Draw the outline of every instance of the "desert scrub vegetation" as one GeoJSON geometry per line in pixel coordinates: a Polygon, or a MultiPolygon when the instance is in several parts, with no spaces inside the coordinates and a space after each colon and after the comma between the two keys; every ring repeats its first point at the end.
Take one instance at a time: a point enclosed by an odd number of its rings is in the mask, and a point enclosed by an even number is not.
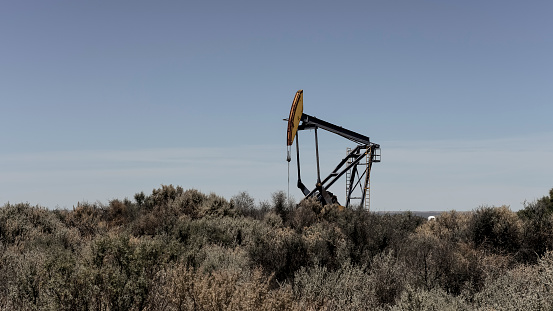
{"type": "Polygon", "coordinates": [[[481,206],[470,212],[446,211],[430,222],[411,213],[380,214],[334,206],[322,206],[315,200],[305,200],[297,204],[288,200],[284,192],[275,192],[270,201],[257,202],[246,192],[240,192],[229,200],[217,195],[171,185],[163,185],[150,194],[138,193],[131,199],[116,199],[106,203],[79,203],[71,210],[51,210],[25,203],[5,204],[0,212],[0,310],[530,310],[544,310],[553,304],[553,190],[541,199],[526,203],[521,211],[513,212],[506,206],[481,206]]]}

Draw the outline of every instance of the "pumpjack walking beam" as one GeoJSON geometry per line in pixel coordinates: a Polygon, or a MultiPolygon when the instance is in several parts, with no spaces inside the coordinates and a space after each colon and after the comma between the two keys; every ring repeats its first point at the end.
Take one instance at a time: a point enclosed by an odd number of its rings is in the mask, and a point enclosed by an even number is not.
{"type": "Polygon", "coordinates": [[[350,189],[347,190],[346,197],[346,207],[350,206],[349,205],[354,186],[353,182],[357,172],[357,166],[363,158],[367,159],[366,167],[357,184],[361,182],[362,175],[365,175],[365,181],[362,189],[363,193],[361,206],[365,199],[365,195],[369,181],[370,172],[373,162],[380,162],[379,145],[371,142],[369,137],[355,132],[303,113],[303,89],[296,93],[292,106],[288,120],[287,142],[288,148],[288,155],[287,160],[291,161],[290,152],[290,148],[295,137],[296,141],[298,176],[298,181],[297,186],[302,191],[306,198],[313,196],[320,200],[323,205],[338,202],[335,198],[327,189],[335,183],[342,175],[351,170],[350,189]],[[321,180],[320,176],[317,128],[323,129],[341,136],[358,144],[358,146],[350,151],[346,156],[325,179],[321,180]],[[310,190],[302,183],[300,174],[299,139],[298,141],[297,130],[315,129],[317,172],[317,182],[314,189],[310,190]]]}
{"type": "Polygon", "coordinates": [[[355,142],[361,145],[370,145],[374,144],[370,142],[370,138],[366,136],[352,131],[325,121],[309,115],[303,113],[301,118],[302,124],[298,126],[298,130],[304,130],[308,129],[321,128],[333,133],[337,134],[345,138],[355,142]]]}

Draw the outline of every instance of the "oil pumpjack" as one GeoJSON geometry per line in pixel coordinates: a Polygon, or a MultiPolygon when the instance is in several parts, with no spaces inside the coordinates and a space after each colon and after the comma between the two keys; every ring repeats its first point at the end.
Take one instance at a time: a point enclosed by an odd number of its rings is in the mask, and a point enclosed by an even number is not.
{"type": "Polygon", "coordinates": [[[303,89],[296,92],[289,115],[287,131],[287,161],[291,162],[291,147],[295,139],[296,144],[297,162],[297,169],[298,177],[297,186],[302,192],[306,198],[313,197],[317,198],[322,205],[338,203],[337,197],[327,190],[339,179],[346,173],[346,196],[345,207],[351,207],[353,200],[360,200],[359,206],[370,209],[370,175],[372,163],[379,162],[381,157],[379,145],[371,142],[369,137],[363,135],[303,113],[303,89]],[[356,147],[347,149],[346,155],[329,175],[321,180],[319,161],[318,140],[317,129],[323,129],[341,136],[356,143],[356,147]],[[299,141],[297,133],[302,130],[314,130],[317,168],[317,181],[315,187],[311,190],[305,186],[301,179],[299,148],[299,141]]]}

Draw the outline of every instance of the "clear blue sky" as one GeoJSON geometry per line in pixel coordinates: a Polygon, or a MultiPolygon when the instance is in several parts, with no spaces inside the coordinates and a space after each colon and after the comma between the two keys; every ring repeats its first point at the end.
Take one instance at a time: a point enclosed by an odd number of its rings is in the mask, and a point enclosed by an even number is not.
{"type": "MultiPolygon", "coordinates": [[[[470,210],[482,205],[510,205],[513,210],[547,193],[553,185],[553,1],[109,1],[12,1],[0,3],[0,203],[27,202],[53,208],[69,208],[81,201],[108,203],[110,199],[131,197],[140,190],[147,193],[165,183],[230,197],[243,190],[259,200],[268,199],[273,191],[288,189],[284,122],[296,90],[304,89],[304,112],[372,137],[382,148],[382,162],[373,166],[371,207],[376,210],[470,210]]],[[[329,172],[351,144],[330,134],[321,134],[322,174],[329,172]]],[[[315,182],[311,132],[302,134],[304,181],[310,188],[315,182]]],[[[301,198],[292,173],[291,196],[301,198]]],[[[344,191],[341,181],[334,192],[344,191]]]]}

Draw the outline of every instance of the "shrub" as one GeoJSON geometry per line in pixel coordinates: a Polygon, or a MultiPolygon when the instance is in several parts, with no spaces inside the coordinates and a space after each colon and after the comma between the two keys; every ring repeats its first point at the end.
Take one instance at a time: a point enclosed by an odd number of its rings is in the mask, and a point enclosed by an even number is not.
{"type": "Polygon", "coordinates": [[[373,285],[373,292],[377,303],[381,306],[389,306],[394,304],[404,289],[406,282],[407,271],[404,263],[398,260],[393,256],[391,252],[385,252],[374,257],[370,271],[371,282],[373,285]]]}
{"type": "Polygon", "coordinates": [[[534,202],[529,204],[525,204],[524,209],[518,211],[518,215],[522,218],[529,219],[537,219],[549,215],[553,214],[553,187],[549,192],[549,196],[545,196],[539,199],[534,202]]]}
{"type": "MultiPolygon", "coordinates": [[[[221,199],[213,195],[209,197],[211,201],[206,203],[208,197],[202,193],[194,189],[184,191],[180,186],[176,188],[171,185],[169,186],[164,186],[160,189],[154,190],[151,196],[144,198],[144,205],[146,208],[142,210],[140,216],[130,227],[134,235],[140,235],[170,234],[179,218],[186,216],[190,218],[197,218],[208,214],[212,206],[220,203],[221,199]],[[208,212],[201,212],[202,208],[208,212]],[[213,205],[213,200],[217,202],[213,205]]],[[[213,214],[217,213],[217,206],[213,214]]]]}
{"type": "Polygon", "coordinates": [[[307,249],[309,259],[311,264],[317,266],[322,266],[330,271],[334,271],[341,266],[350,262],[350,243],[348,243],[348,239],[336,225],[325,222],[319,222],[305,229],[303,233],[307,249]]]}
{"type": "Polygon", "coordinates": [[[447,242],[439,239],[434,235],[426,233],[415,233],[408,237],[405,242],[403,247],[400,252],[402,259],[408,266],[412,279],[411,283],[416,288],[422,288],[426,290],[430,290],[440,285],[440,281],[449,265],[451,260],[451,248],[447,242]]]}
{"type": "Polygon", "coordinates": [[[22,249],[41,248],[49,248],[59,246],[66,248],[73,248],[82,241],[77,229],[67,228],[54,213],[44,208],[36,206],[31,206],[27,203],[14,205],[6,204],[0,211],[0,242],[4,242],[7,246],[12,245],[16,245],[22,249]]]}
{"type": "Polygon", "coordinates": [[[137,205],[140,207],[142,207],[145,202],[146,196],[143,191],[139,193],[137,193],[134,195],[134,199],[135,199],[137,205]]]}
{"type": "Polygon", "coordinates": [[[295,207],[282,192],[274,192],[272,203],[261,202],[256,209],[253,199],[245,191],[228,200],[214,194],[205,195],[195,189],[187,190],[169,185],[153,190],[152,195],[136,194],[134,203],[128,200],[111,200],[108,205],[80,203],[70,211],[53,211],[27,204],[6,204],[0,210],[0,310],[6,310],[289,310],[392,310],[543,309],[553,305],[553,218],[553,188],[549,196],[525,205],[525,209],[515,214],[506,207],[481,207],[470,213],[446,212],[430,223],[410,213],[379,214],[327,205],[323,207],[314,199],[304,200],[295,207]]]}
{"type": "Polygon", "coordinates": [[[269,274],[274,274],[277,281],[281,282],[292,278],[295,272],[310,261],[307,255],[307,247],[301,236],[289,228],[285,228],[268,230],[268,228],[260,228],[252,232],[253,238],[252,243],[247,246],[248,252],[253,267],[260,266],[269,274]]]}
{"type": "Polygon", "coordinates": [[[174,198],[172,203],[172,207],[178,215],[184,214],[196,219],[199,215],[198,214],[201,207],[208,198],[206,195],[195,189],[190,189],[185,191],[181,194],[174,198]]]}
{"type": "MultiPolygon", "coordinates": [[[[545,197],[529,204],[525,204],[525,208],[517,213],[523,221],[523,235],[521,249],[521,260],[524,262],[535,263],[539,257],[546,253],[549,250],[553,250],[553,226],[553,215],[550,204],[549,198],[545,197]]],[[[553,199],[553,188],[550,194],[553,199]]]]}
{"type": "Polygon", "coordinates": [[[156,275],[154,282],[159,285],[149,294],[146,310],[244,310],[248,311],[259,310],[294,310],[291,289],[286,286],[270,289],[271,278],[266,278],[259,268],[251,271],[240,271],[232,269],[223,269],[207,274],[193,270],[182,264],[176,264],[159,271],[156,275]]]}
{"type": "Polygon", "coordinates": [[[325,266],[316,266],[308,268],[302,268],[296,273],[293,286],[295,299],[301,309],[322,310],[362,310],[373,309],[378,306],[374,294],[374,287],[369,276],[363,272],[363,269],[348,264],[334,271],[327,270],[325,266]]]}
{"type": "Polygon", "coordinates": [[[408,287],[403,292],[395,305],[390,308],[391,311],[429,311],[442,310],[446,311],[463,310],[473,310],[462,297],[449,295],[447,292],[439,288],[435,288],[431,290],[426,290],[421,288],[413,289],[412,287],[408,287]]]}
{"type": "Polygon", "coordinates": [[[60,225],[60,221],[51,215],[49,213],[46,209],[37,206],[33,207],[29,203],[12,205],[8,203],[0,209],[0,240],[9,245],[33,239],[36,233],[52,234],[60,225]]]}
{"type": "Polygon", "coordinates": [[[276,214],[280,216],[285,224],[288,223],[290,211],[291,213],[294,209],[295,204],[290,198],[290,201],[284,191],[278,191],[273,193],[272,194],[272,207],[276,214]]]}
{"type": "Polygon", "coordinates": [[[348,239],[350,254],[350,258],[353,264],[365,265],[369,265],[373,257],[385,251],[390,250],[397,253],[403,241],[423,220],[421,217],[417,217],[410,213],[396,214],[381,214],[369,213],[363,210],[354,210],[346,209],[342,211],[336,208],[329,211],[323,211],[323,217],[328,221],[337,225],[348,239]]]}
{"type": "Polygon", "coordinates": [[[247,192],[243,191],[236,195],[231,198],[230,203],[239,215],[250,217],[255,215],[255,202],[254,198],[250,196],[247,192]]]}
{"type": "Polygon", "coordinates": [[[507,272],[503,275],[495,279],[489,279],[486,283],[482,291],[475,296],[475,304],[482,310],[549,310],[553,304],[553,253],[549,253],[544,254],[544,258],[540,259],[536,266],[519,266],[507,272]]]}
{"type": "Polygon", "coordinates": [[[480,290],[486,278],[488,272],[492,271],[495,266],[485,270],[486,267],[482,265],[482,260],[484,256],[481,251],[473,249],[468,243],[460,243],[452,244],[446,243],[441,250],[443,258],[438,259],[436,268],[441,275],[439,279],[439,284],[441,288],[450,294],[456,295],[465,294],[469,296],[480,290]]]}
{"type": "Polygon", "coordinates": [[[94,276],[93,272],[87,265],[77,261],[77,257],[72,253],[65,250],[58,249],[48,253],[43,266],[45,277],[42,293],[45,301],[49,302],[49,309],[62,310],[90,310],[93,306],[95,293],[92,280],[94,276]]]}
{"type": "Polygon", "coordinates": [[[373,257],[389,245],[383,245],[381,240],[383,228],[380,225],[378,216],[362,211],[355,211],[348,209],[340,211],[337,206],[330,206],[326,205],[322,212],[322,216],[327,222],[336,225],[347,239],[348,246],[347,250],[349,251],[348,257],[352,264],[359,265],[367,265],[373,257]]]}
{"type": "Polygon", "coordinates": [[[521,222],[515,213],[511,212],[507,206],[499,207],[481,207],[475,210],[469,226],[472,241],[478,247],[485,247],[497,253],[504,254],[513,254],[519,251],[521,243],[521,222]]]}
{"type": "Polygon", "coordinates": [[[199,266],[198,271],[205,273],[211,273],[215,271],[224,270],[245,271],[249,269],[250,264],[247,251],[243,248],[237,247],[232,249],[215,245],[210,245],[201,249],[198,256],[199,266]]]}
{"type": "Polygon", "coordinates": [[[24,310],[39,310],[48,308],[48,303],[44,293],[44,285],[46,282],[46,276],[44,268],[44,264],[46,257],[43,252],[37,250],[33,250],[20,254],[11,253],[11,259],[13,264],[9,265],[13,272],[10,279],[4,280],[8,285],[7,309],[24,310]]]}
{"type": "Polygon", "coordinates": [[[92,241],[87,257],[94,272],[92,285],[98,290],[96,305],[98,309],[121,310],[142,310],[145,306],[147,296],[154,286],[152,280],[155,274],[170,260],[175,258],[172,247],[167,247],[169,243],[161,239],[144,238],[136,239],[123,234],[112,236],[102,237],[92,241]]]}
{"type": "Polygon", "coordinates": [[[122,201],[115,199],[110,201],[106,209],[105,218],[111,227],[116,227],[125,225],[131,222],[135,219],[137,212],[136,207],[127,199],[122,201]]]}
{"type": "Polygon", "coordinates": [[[194,219],[180,218],[172,234],[179,242],[183,243],[189,247],[198,248],[208,245],[214,244],[222,246],[233,247],[252,243],[252,232],[260,227],[267,227],[261,222],[256,220],[245,218],[217,217],[204,217],[206,218],[194,219]]]}
{"type": "Polygon", "coordinates": [[[151,209],[155,207],[162,208],[166,207],[169,203],[173,202],[176,198],[184,193],[184,189],[179,186],[175,187],[172,185],[161,185],[161,188],[153,190],[151,195],[144,198],[144,203],[146,207],[151,209]]]}
{"type": "Polygon", "coordinates": [[[259,204],[252,206],[253,202],[253,198],[249,197],[247,193],[243,192],[238,195],[239,198],[233,197],[230,202],[232,206],[236,211],[236,215],[252,218],[258,220],[263,220],[267,214],[267,213],[271,212],[272,208],[271,204],[267,201],[260,201],[259,204]],[[242,194],[245,194],[246,198],[241,198],[242,194]],[[244,202],[240,203],[239,200],[244,200],[244,202]]]}
{"type": "Polygon", "coordinates": [[[236,213],[232,205],[224,198],[213,193],[211,193],[206,199],[200,207],[198,213],[198,217],[212,216],[216,216],[220,217],[227,216],[232,216],[236,213]]]}
{"type": "Polygon", "coordinates": [[[144,213],[137,218],[130,226],[130,230],[134,236],[142,236],[147,235],[154,236],[158,234],[162,234],[172,230],[174,228],[174,224],[177,221],[175,216],[164,216],[163,213],[158,212],[150,212],[144,213]]]}
{"type": "Polygon", "coordinates": [[[263,218],[263,222],[270,226],[271,227],[275,228],[279,228],[283,227],[283,221],[281,217],[273,211],[269,211],[271,212],[266,213],[263,218]]]}
{"type": "Polygon", "coordinates": [[[304,228],[308,227],[318,221],[318,216],[322,208],[320,202],[314,198],[309,198],[301,201],[297,208],[293,210],[289,213],[289,222],[291,227],[301,232],[304,228]]]}
{"type": "Polygon", "coordinates": [[[77,229],[82,237],[91,238],[95,236],[96,234],[105,232],[107,227],[103,225],[105,210],[101,205],[85,203],[84,204],[78,203],[76,208],[75,206],[72,211],[68,212],[64,219],[66,225],[77,229]]]}
{"type": "Polygon", "coordinates": [[[483,263],[484,254],[471,248],[468,243],[458,242],[453,242],[449,240],[439,238],[424,228],[422,228],[407,238],[400,252],[400,257],[407,265],[410,285],[415,289],[421,288],[427,291],[437,288],[444,290],[450,294],[458,295],[464,292],[470,294],[480,289],[486,277],[487,273],[493,273],[497,270],[495,266],[484,266],[483,263]]]}
{"type": "Polygon", "coordinates": [[[422,223],[417,229],[418,232],[426,232],[435,236],[441,240],[444,240],[456,243],[459,242],[468,242],[470,239],[470,235],[469,224],[471,220],[472,214],[471,212],[463,212],[451,211],[441,213],[435,220],[422,223]]]}

